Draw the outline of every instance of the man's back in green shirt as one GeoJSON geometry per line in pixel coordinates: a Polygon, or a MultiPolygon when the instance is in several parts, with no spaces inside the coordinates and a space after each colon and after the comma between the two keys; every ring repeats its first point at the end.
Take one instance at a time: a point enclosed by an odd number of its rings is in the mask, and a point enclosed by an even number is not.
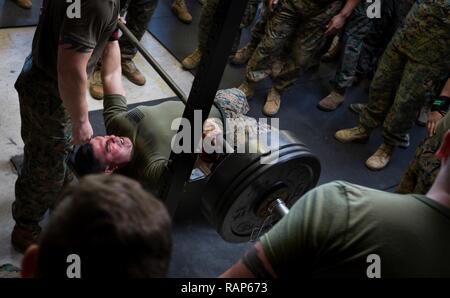
{"type": "Polygon", "coordinates": [[[372,263],[366,259],[372,254],[379,255],[381,277],[450,277],[450,210],[434,201],[420,195],[400,195],[375,190],[343,182],[333,182],[319,187],[306,194],[274,228],[261,238],[265,254],[278,276],[283,277],[309,276],[314,277],[354,277],[367,278],[367,269],[372,263]]]}

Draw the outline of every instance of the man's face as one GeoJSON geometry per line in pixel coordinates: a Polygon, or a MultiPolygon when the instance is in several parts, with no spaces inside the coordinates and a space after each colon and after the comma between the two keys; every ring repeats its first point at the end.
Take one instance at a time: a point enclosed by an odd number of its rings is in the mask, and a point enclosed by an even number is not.
{"type": "Polygon", "coordinates": [[[132,158],[133,145],[130,139],[125,137],[119,137],[112,135],[108,136],[98,136],[92,139],[90,143],[93,147],[94,155],[106,169],[106,171],[113,171],[116,169],[126,165],[132,158]]]}

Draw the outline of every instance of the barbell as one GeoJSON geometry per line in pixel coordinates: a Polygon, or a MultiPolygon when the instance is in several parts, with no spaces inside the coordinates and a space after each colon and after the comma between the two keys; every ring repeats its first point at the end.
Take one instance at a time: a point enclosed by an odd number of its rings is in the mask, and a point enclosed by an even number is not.
{"type": "Polygon", "coordinates": [[[151,55],[147,50],[134,35],[126,26],[120,19],[117,23],[119,28],[122,32],[133,45],[137,48],[140,53],[144,58],[154,69],[160,76],[174,93],[186,104],[187,102],[187,97],[183,90],[179,87],[175,81],[170,77],[160,65],[151,55]]]}
{"type": "MultiPolygon", "coordinates": [[[[256,228],[261,234],[267,230],[284,215],[288,214],[290,207],[305,193],[317,185],[321,169],[319,159],[295,136],[290,131],[278,130],[279,140],[277,146],[258,143],[246,144],[254,147],[248,151],[253,153],[225,154],[214,166],[211,173],[206,179],[202,193],[202,212],[209,222],[213,225],[224,240],[231,242],[244,242],[250,240],[256,228]],[[278,159],[273,163],[261,162],[263,158],[270,158],[274,156],[278,159]]],[[[186,104],[188,98],[177,84],[162,68],[159,64],[125,25],[119,21],[118,26],[122,32],[181,100],[186,104]]]]}
{"type": "Polygon", "coordinates": [[[284,215],[288,214],[288,209],[305,193],[317,185],[320,174],[320,160],[300,141],[291,132],[280,130],[279,135],[279,144],[274,146],[258,144],[254,144],[252,153],[228,154],[215,168],[208,179],[202,197],[202,211],[205,216],[213,225],[224,240],[231,242],[244,242],[249,240],[256,229],[261,233],[265,232],[284,215]],[[262,162],[262,158],[271,157],[276,158],[276,162],[272,163],[262,162]]]}

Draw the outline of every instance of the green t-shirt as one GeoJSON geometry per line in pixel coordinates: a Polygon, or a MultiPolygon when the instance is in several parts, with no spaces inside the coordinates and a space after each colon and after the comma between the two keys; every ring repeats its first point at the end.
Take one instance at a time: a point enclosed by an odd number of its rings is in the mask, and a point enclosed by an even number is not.
{"type": "Polygon", "coordinates": [[[90,76],[93,70],[95,65],[101,56],[106,45],[109,39],[116,28],[117,20],[120,7],[120,0],[80,0],[80,18],[75,17],[71,18],[68,16],[67,11],[73,12],[68,6],[75,4],[62,0],[44,0],[38,25],[34,36],[32,54],[34,64],[48,75],[55,80],[57,79],[57,58],[59,43],[61,39],[69,40],[73,41],[82,46],[93,49],[92,55],[88,63],[87,72],[90,76]]]}
{"type": "MultiPolygon", "coordinates": [[[[128,111],[126,98],[119,95],[107,95],[104,99],[104,110],[103,115],[107,134],[130,138],[134,145],[134,157],[132,162],[124,168],[120,170],[120,173],[139,181],[144,187],[158,195],[163,177],[164,170],[171,153],[171,142],[178,129],[178,125],[173,125],[173,121],[178,118],[182,117],[185,107],[183,103],[179,101],[167,101],[154,106],[139,106],[128,111]]],[[[219,112],[213,108],[210,115],[213,117],[221,118],[219,112]]]]}
{"type": "Polygon", "coordinates": [[[381,278],[396,277],[450,277],[450,209],[422,195],[403,195],[388,193],[338,181],[321,186],[309,192],[293,206],[289,214],[284,218],[271,230],[261,238],[264,251],[278,276],[283,277],[346,277],[367,278],[367,271],[372,262],[367,262],[368,255],[377,254],[380,259],[381,278]]]}

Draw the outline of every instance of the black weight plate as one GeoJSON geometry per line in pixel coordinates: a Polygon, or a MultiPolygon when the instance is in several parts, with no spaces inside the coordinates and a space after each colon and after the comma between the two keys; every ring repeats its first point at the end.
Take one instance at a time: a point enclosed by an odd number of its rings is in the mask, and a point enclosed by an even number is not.
{"type": "MultiPolygon", "coordinates": [[[[261,164],[262,153],[246,154],[231,154],[219,165],[210,178],[203,194],[203,212],[208,219],[216,228],[219,233],[226,241],[235,242],[242,242],[249,241],[252,234],[256,231],[263,234],[264,230],[259,231],[265,218],[257,215],[261,206],[266,206],[267,195],[281,187],[286,194],[285,200],[289,207],[306,192],[316,185],[320,175],[320,162],[304,145],[287,132],[280,132],[280,148],[278,152],[278,161],[274,164],[261,164]]],[[[273,221],[266,223],[266,229],[279,218],[273,217],[273,221]]]]}

